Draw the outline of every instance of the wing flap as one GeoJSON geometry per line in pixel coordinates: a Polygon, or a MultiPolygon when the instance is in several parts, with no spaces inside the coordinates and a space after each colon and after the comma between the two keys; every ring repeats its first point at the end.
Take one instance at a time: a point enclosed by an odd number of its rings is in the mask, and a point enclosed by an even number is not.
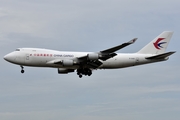
{"type": "Polygon", "coordinates": [[[104,53],[100,54],[99,60],[100,59],[104,61],[117,55],[116,53],[104,53]]]}
{"type": "Polygon", "coordinates": [[[87,65],[95,69],[99,67],[101,64],[102,66],[102,62],[101,62],[98,60],[94,61],[87,62],[87,65]]]}
{"type": "Polygon", "coordinates": [[[47,64],[62,64],[62,59],[56,59],[54,60],[48,61],[47,64]]]}

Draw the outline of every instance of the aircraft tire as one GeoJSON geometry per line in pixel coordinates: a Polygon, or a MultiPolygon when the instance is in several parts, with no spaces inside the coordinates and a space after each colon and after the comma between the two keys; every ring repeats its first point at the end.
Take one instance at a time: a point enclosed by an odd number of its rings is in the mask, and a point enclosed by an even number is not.
{"type": "Polygon", "coordinates": [[[79,75],[79,78],[82,78],[82,75],[79,75]]]}
{"type": "Polygon", "coordinates": [[[24,73],[26,71],[22,70],[21,69],[21,73],[24,73]]]}

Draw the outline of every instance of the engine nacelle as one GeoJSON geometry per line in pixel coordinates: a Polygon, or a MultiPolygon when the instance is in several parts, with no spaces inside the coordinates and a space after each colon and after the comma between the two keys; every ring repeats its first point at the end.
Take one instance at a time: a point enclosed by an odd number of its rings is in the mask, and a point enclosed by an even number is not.
{"type": "Polygon", "coordinates": [[[92,53],[87,55],[89,60],[98,60],[99,58],[99,54],[95,53],[92,53]]]}
{"type": "Polygon", "coordinates": [[[67,74],[71,72],[74,72],[74,69],[70,69],[62,68],[58,68],[58,73],[61,74],[67,74]]]}
{"type": "Polygon", "coordinates": [[[74,61],[72,60],[67,60],[69,59],[65,60],[62,60],[63,67],[64,66],[73,66],[74,61]]]}

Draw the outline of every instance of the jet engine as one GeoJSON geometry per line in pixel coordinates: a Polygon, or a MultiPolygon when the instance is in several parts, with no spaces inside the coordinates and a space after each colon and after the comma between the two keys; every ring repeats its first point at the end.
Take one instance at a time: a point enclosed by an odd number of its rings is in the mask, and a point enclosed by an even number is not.
{"type": "Polygon", "coordinates": [[[62,68],[58,68],[58,73],[61,74],[67,74],[71,72],[74,72],[74,69],[70,69],[62,68]]]}
{"type": "Polygon", "coordinates": [[[62,65],[65,66],[73,66],[74,62],[75,61],[71,60],[65,59],[67,60],[62,60],[62,65]]]}
{"type": "Polygon", "coordinates": [[[99,58],[99,54],[95,53],[90,53],[92,54],[88,54],[87,56],[89,60],[98,60],[99,58]]]}

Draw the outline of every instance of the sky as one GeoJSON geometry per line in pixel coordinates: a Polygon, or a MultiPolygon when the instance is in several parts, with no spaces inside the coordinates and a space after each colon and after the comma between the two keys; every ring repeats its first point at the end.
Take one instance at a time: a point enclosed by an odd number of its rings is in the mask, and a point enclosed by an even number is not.
{"type": "Polygon", "coordinates": [[[0,0],[0,57],[0,120],[48,120],[83,120],[81,119],[90,120],[151,120],[180,120],[180,64],[179,29],[180,13],[179,0],[124,0],[55,0],[0,0]],[[168,61],[140,66],[128,68],[112,70],[96,70],[91,77],[84,77],[80,79],[74,72],[67,75],[62,75],[57,73],[57,69],[49,68],[37,68],[25,67],[25,73],[21,75],[19,66],[8,63],[2,57],[18,48],[25,47],[32,47],[68,51],[88,51],[97,52],[123,43],[137,37],[136,43],[120,50],[118,53],[131,53],[136,52],[148,43],[163,31],[175,31],[169,45],[166,51],[178,51],[172,55],[168,61]]]}

